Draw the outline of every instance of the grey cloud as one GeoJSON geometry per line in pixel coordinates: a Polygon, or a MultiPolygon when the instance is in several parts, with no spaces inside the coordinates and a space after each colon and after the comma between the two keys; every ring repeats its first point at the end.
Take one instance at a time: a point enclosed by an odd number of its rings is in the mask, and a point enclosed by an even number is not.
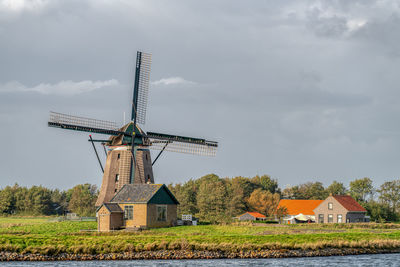
{"type": "Polygon", "coordinates": [[[379,181],[396,176],[400,170],[395,160],[400,146],[397,136],[400,128],[396,122],[400,112],[396,99],[400,97],[398,89],[398,60],[389,54],[397,51],[398,10],[394,1],[372,1],[290,1],[246,3],[237,1],[108,1],[50,1],[38,11],[24,10],[18,14],[0,10],[0,84],[18,81],[23,92],[1,92],[0,97],[0,123],[5,131],[0,132],[4,150],[12,152],[0,154],[0,187],[10,183],[39,184],[65,188],[77,183],[88,182],[100,184],[101,174],[86,134],[47,128],[46,121],[50,110],[122,123],[124,111],[129,118],[136,49],[153,53],[151,80],[159,84],[150,86],[146,130],[206,138],[221,142],[217,158],[204,158],[170,153],[162,156],[154,169],[157,182],[176,182],[213,172],[222,176],[268,174],[278,178],[282,185],[308,179],[319,179],[326,183],[338,178],[345,182],[358,177],[371,176],[379,181]],[[91,92],[71,95],[46,94],[29,91],[42,83],[57,87],[61,81],[74,81],[73,87],[81,81],[93,81],[78,87],[91,92]],[[95,81],[107,82],[113,77],[119,84],[90,91],[95,81]],[[361,28],[350,24],[366,21],[361,28]],[[22,161],[26,163],[22,169],[17,163],[22,161]],[[50,169],[40,167],[44,161],[50,169]]]}
{"type": "Polygon", "coordinates": [[[162,78],[156,81],[152,81],[151,84],[156,86],[159,85],[195,85],[196,83],[192,81],[185,80],[184,78],[180,77],[169,77],[167,78],[162,78]]]}
{"type": "Polygon", "coordinates": [[[69,95],[76,95],[89,92],[100,89],[104,87],[115,86],[119,85],[118,81],[114,79],[103,81],[93,81],[87,80],[78,82],[70,81],[61,81],[57,83],[53,84],[45,83],[41,83],[33,87],[28,87],[16,81],[8,82],[0,85],[0,93],[9,92],[15,92],[13,93],[22,92],[34,92],[42,94],[69,95]]]}

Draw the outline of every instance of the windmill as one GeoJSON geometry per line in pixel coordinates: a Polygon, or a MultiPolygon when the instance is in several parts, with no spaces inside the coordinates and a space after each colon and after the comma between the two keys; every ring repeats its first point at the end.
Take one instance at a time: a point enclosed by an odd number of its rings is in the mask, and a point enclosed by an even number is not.
{"type": "Polygon", "coordinates": [[[111,136],[107,139],[94,139],[89,134],[89,140],[93,146],[94,150],[103,173],[102,183],[96,206],[100,206],[103,202],[108,202],[123,185],[135,183],[154,183],[153,171],[152,167],[164,151],[176,152],[209,156],[214,156],[218,147],[218,143],[213,141],[197,138],[166,134],[154,132],[145,132],[139,125],[144,125],[145,123],[148,95],[150,71],[151,59],[151,54],[138,51],[136,59],[135,76],[131,115],[131,121],[121,127],[117,127],[115,122],[87,118],[58,113],[54,112],[50,112],[50,118],[47,126],[77,131],[80,131],[111,136]],[[94,143],[99,142],[103,145],[106,156],[106,162],[104,169],[94,143]],[[149,149],[160,151],[152,162],[149,149]]]}

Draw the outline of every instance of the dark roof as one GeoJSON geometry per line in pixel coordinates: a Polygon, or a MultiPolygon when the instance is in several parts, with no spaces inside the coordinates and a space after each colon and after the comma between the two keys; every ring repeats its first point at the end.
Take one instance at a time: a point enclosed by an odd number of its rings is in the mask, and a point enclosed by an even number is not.
{"type": "Polygon", "coordinates": [[[123,212],[119,205],[116,203],[103,203],[103,205],[98,208],[97,211],[103,206],[107,208],[110,212],[123,212]]]}
{"type": "Polygon", "coordinates": [[[366,212],[366,211],[355,199],[348,195],[334,195],[333,197],[346,209],[349,211],[362,212],[366,212]]]}
{"type": "Polygon", "coordinates": [[[167,193],[172,200],[176,204],[180,204],[173,195],[164,184],[125,184],[117,194],[112,198],[110,202],[117,203],[148,203],[157,192],[163,187],[167,193]]]}

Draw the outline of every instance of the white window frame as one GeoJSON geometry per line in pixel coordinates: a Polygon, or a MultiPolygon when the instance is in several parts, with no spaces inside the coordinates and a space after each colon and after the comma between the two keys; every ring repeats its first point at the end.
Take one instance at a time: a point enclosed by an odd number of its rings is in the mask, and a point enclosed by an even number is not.
{"type": "Polygon", "coordinates": [[[328,204],[328,210],[333,210],[333,204],[334,203],[330,202],[328,204]]]}
{"type": "Polygon", "coordinates": [[[327,222],[329,223],[333,223],[333,214],[328,214],[328,217],[327,222]]]}
{"type": "Polygon", "coordinates": [[[343,223],[343,218],[342,214],[338,214],[337,217],[337,223],[343,223]],[[339,215],[340,217],[340,222],[339,219],[339,215]]]}
{"type": "Polygon", "coordinates": [[[134,218],[134,206],[132,205],[127,205],[125,206],[124,207],[124,220],[133,220],[134,218]],[[127,208],[130,207],[132,208],[132,214],[131,212],[132,217],[131,215],[132,218],[129,218],[127,211],[127,208]]]}

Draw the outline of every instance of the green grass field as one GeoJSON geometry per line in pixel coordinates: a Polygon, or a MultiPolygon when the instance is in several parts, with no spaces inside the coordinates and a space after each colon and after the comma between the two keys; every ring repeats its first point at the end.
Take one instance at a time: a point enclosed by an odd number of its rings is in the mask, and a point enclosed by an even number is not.
{"type": "Polygon", "coordinates": [[[116,252],[114,253],[164,249],[217,250],[232,251],[270,249],[315,249],[329,247],[339,248],[344,247],[366,247],[389,248],[400,248],[400,224],[327,224],[323,225],[317,224],[291,225],[212,225],[184,226],[146,230],[139,232],[121,232],[101,233],[80,230],[96,230],[96,222],[72,222],[68,221],[58,222],[51,221],[47,218],[34,218],[0,217],[0,251],[6,251],[24,253],[39,253],[50,255],[61,253],[92,254],[116,252]]]}

